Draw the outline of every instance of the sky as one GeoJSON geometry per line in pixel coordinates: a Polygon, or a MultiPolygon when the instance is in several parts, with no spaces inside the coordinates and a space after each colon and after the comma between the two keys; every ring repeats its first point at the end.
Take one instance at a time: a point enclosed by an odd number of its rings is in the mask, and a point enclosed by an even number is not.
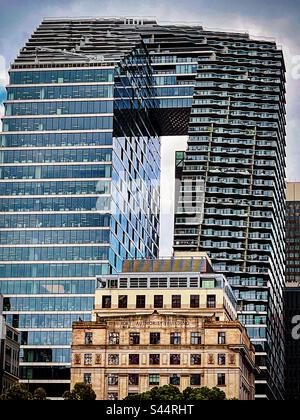
{"type": "MultiPolygon", "coordinates": [[[[4,112],[1,103],[5,96],[4,87],[8,80],[7,73],[10,64],[31,34],[44,17],[112,16],[143,17],[156,17],[159,22],[173,21],[182,22],[198,22],[208,29],[236,30],[249,33],[253,36],[271,37],[275,39],[284,52],[287,70],[287,181],[293,181],[300,180],[300,150],[298,136],[300,129],[300,39],[299,27],[300,17],[300,0],[144,0],[0,0],[0,28],[1,33],[0,42],[0,115],[4,112]]],[[[174,153],[177,148],[184,149],[186,139],[168,139],[163,139],[162,177],[165,181],[162,185],[162,217],[167,219],[173,200],[171,193],[173,189],[171,180],[174,175],[174,153]]],[[[170,249],[171,231],[168,224],[164,223],[164,227],[168,226],[163,235],[162,253],[168,254],[170,249]]]]}

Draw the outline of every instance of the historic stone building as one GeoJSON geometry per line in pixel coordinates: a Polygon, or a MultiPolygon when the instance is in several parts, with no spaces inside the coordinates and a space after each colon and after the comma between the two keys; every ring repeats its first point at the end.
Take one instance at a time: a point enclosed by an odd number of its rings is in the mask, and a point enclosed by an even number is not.
{"type": "Polygon", "coordinates": [[[189,387],[216,386],[225,391],[227,398],[236,398],[242,400],[253,400],[254,394],[255,353],[245,328],[237,319],[236,302],[226,278],[222,275],[211,272],[207,259],[202,257],[197,259],[181,259],[129,262],[124,264],[124,269],[134,269],[119,276],[109,276],[101,278],[101,288],[97,289],[93,322],[79,322],[73,324],[71,385],[80,382],[91,383],[98,399],[107,400],[124,399],[127,395],[144,392],[155,386],[174,385],[183,390],[189,387]],[[196,272],[190,270],[198,264],[200,268],[196,272]]]}

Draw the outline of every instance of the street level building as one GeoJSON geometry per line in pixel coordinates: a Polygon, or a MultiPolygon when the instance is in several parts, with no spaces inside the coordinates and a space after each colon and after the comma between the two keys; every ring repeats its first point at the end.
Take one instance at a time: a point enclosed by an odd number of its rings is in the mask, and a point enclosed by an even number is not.
{"type": "Polygon", "coordinates": [[[95,391],[98,399],[107,400],[124,399],[127,395],[145,392],[155,386],[174,385],[183,390],[188,387],[215,386],[223,389],[229,399],[254,400],[255,352],[245,329],[237,319],[237,304],[232,291],[224,276],[207,269],[210,265],[204,256],[196,259],[180,258],[152,261],[129,261],[124,263],[124,272],[117,276],[102,276],[96,295],[93,322],[73,323],[73,331],[71,385],[80,382],[90,383],[95,391]],[[131,273],[125,269],[135,269],[131,273]]]}
{"type": "Polygon", "coordinates": [[[300,306],[300,182],[291,182],[287,184],[287,207],[286,230],[286,258],[287,262],[286,269],[286,285],[284,293],[285,299],[285,351],[286,355],[285,374],[285,400],[300,400],[300,340],[298,324],[299,324],[300,306]]]}
{"type": "Polygon", "coordinates": [[[3,315],[3,298],[0,294],[0,394],[4,393],[7,390],[15,383],[19,381],[19,352],[20,348],[19,339],[19,332],[6,324],[6,321],[3,315]]]}

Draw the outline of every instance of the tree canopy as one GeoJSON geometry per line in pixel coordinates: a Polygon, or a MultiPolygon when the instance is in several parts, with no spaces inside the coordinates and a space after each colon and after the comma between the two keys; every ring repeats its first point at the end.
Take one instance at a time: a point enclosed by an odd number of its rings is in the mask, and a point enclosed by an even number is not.
{"type": "Polygon", "coordinates": [[[10,387],[5,393],[1,395],[1,400],[19,401],[28,400],[32,400],[33,398],[32,394],[28,391],[27,387],[24,384],[16,383],[10,387]]]}
{"type": "Polygon", "coordinates": [[[96,400],[96,395],[91,385],[83,383],[79,383],[75,384],[74,389],[70,391],[66,391],[63,395],[64,400],[96,400]]]}
{"type": "Polygon", "coordinates": [[[226,395],[223,391],[218,388],[213,388],[211,389],[206,387],[198,388],[188,388],[182,392],[176,387],[171,385],[160,387],[156,387],[147,392],[140,394],[132,395],[128,396],[125,400],[130,401],[185,401],[208,400],[226,400],[226,395]]]}

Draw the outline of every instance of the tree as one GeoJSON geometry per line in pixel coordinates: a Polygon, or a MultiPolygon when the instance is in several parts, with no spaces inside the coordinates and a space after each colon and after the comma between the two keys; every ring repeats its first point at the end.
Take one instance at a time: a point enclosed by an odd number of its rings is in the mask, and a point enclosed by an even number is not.
{"type": "Polygon", "coordinates": [[[42,388],[37,388],[34,392],[33,396],[33,400],[36,400],[43,401],[47,400],[47,396],[46,391],[42,388]]]}
{"type": "Polygon", "coordinates": [[[218,388],[214,387],[216,388],[211,389],[207,387],[203,387],[201,388],[187,388],[183,393],[183,398],[185,401],[206,400],[226,400],[226,394],[218,388]]]}
{"type": "Polygon", "coordinates": [[[96,395],[92,388],[92,386],[88,384],[82,383],[77,383],[72,391],[66,391],[63,395],[64,400],[96,400],[96,395]]]}
{"type": "Polygon", "coordinates": [[[155,401],[179,401],[183,399],[182,393],[180,391],[177,387],[171,385],[167,385],[167,386],[160,387],[156,387],[147,392],[140,394],[129,396],[125,399],[128,400],[139,400],[144,401],[142,400],[155,401]]]}
{"type": "Polygon", "coordinates": [[[187,388],[182,394],[177,387],[170,385],[169,386],[157,387],[147,392],[140,394],[128,396],[125,400],[130,401],[183,401],[210,400],[226,400],[226,394],[218,388],[211,389],[206,387],[200,388],[187,388]]]}
{"type": "Polygon", "coordinates": [[[27,387],[23,384],[16,383],[9,388],[7,392],[2,395],[1,398],[3,400],[17,401],[26,400],[32,400],[32,394],[28,391],[27,387]]]}

